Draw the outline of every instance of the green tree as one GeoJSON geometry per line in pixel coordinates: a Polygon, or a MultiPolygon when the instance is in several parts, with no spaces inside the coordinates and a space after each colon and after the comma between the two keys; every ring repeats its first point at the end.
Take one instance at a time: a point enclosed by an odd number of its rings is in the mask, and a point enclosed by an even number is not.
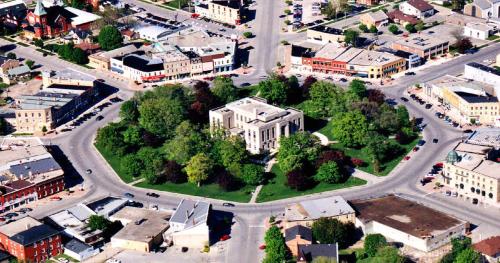
{"type": "Polygon", "coordinates": [[[259,96],[266,99],[268,103],[277,104],[282,104],[286,102],[288,91],[288,86],[282,81],[276,77],[272,76],[267,79],[263,81],[259,82],[258,87],[259,92],[259,96]]]}
{"type": "Polygon", "coordinates": [[[397,25],[393,24],[391,24],[388,28],[389,31],[395,35],[399,33],[399,27],[397,25]]]}
{"type": "Polygon", "coordinates": [[[331,184],[335,184],[340,183],[344,180],[343,174],[342,174],[338,165],[335,161],[330,161],[325,163],[320,166],[317,172],[314,176],[314,179],[319,182],[323,182],[331,184]]]}
{"type": "Polygon", "coordinates": [[[107,51],[115,49],[121,47],[123,43],[123,38],[119,30],[115,27],[111,25],[108,25],[103,27],[99,33],[98,38],[98,42],[100,46],[102,49],[107,51]]]}
{"type": "Polygon", "coordinates": [[[175,128],[181,123],[184,118],[186,111],[182,104],[182,102],[178,100],[162,97],[158,98],[153,98],[142,101],[139,107],[139,114],[140,112],[139,122],[142,127],[148,131],[160,137],[167,138],[171,138],[174,134],[175,128]]]}
{"type": "Polygon", "coordinates": [[[306,162],[311,162],[315,161],[320,151],[321,145],[316,137],[307,132],[298,132],[287,137],[283,136],[280,137],[280,148],[277,157],[278,163],[281,169],[285,174],[299,167],[306,162]]]}
{"type": "Polygon", "coordinates": [[[399,105],[396,109],[396,113],[398,122],[400,127],[410,127],[410,117],[407,108],[403,105],[399,105]]]}
{"type": "Polygon", "coordinates": [[[423,21],[419,21],[415,26],[415,29],[419,32],[423,31],[425,29],[425,25],[423,21]]]}
{"type": "Polygon", "coordinates": [[[357,79],[355,79],[351,81],[349,85],[349,91],[355,94],[358,98],[362,98],[366,97],[366,96],[367,91],[365,83],[361,80],[357,79]]]}
{"type": "Polygon", "coordinates": [[[312,230],[313,238],[322,244],[331,244],[338,243],[339,248],[344,248],[348,246],[352,241],[355,233],[355,228],[354,224],[350,222],[345,224],[336,219],[322,217],[314,222],[312,226],[312,230]]]}
{"type": "Polygon", "coordinates": [[[280,230],[277,226],[273,225],[266,231],[264,239],[266,246],[266,250],[265,248],[266,255],[263,261],[265,263],[280,263],[285,261],[287,257],[287,250],[284,238],[280,230]]]}
{"type": "Polygon", "coordinates": [[[348,44],[353,46],[356,47],[357,40],[359,36],[359,32],[351,29],[346,29],[348,30],[345,30],[343,34],[344,34],[344,41],[348,44]]]}
{"type": "Polygon", "coordinates": [[[120,159],[120,167],[123,172],[127,175],[130,176],[135,177],[139,176],[144,168],[142,161],[134,154],[127,154],[120,159]]]}
{"type": "Polygon", "coordinates": [[[376,34],[377,32],[378,34],[378,30],[376,26],[375,25],[371,25],[371,27],[369,29],[370,33],[376,34]]]}
{"type": "Polygon", "coordinates": [[[123,133],[123,141],[128,144],[134,146],[141,146],[143,142],[142,139],[142,131],[140,127],[135,125],[132,125],[127,127],[127,128],[123,133]]]}
{"type": "Polygon", "coordinates": [[[379,234],[367,234],[365,238],[364,243],[364,247],[365,253],[371,257],[375,256],[375,255],[380,248],[387,246],[387,242],[385,237],[383,235],[379,234]]]}
{"type": "Polygon", "coordinates": [[[265,176],[264,169],[261,165],[253,164],[246,164],[242,165],[241,178],[246,184],[251,185],[258,185],[263,183],[265,179],[265,176]]]}
{"type": "Polygon", "coordinates": [[[73,43],[69,43],[63,45],[58,48],[57,52],[60,57],[66,60],[71,60],[72,56],[72,54],[74,47],[73,43]]]}
{"type": "Polygon", "coordinates": [[[406,24],[405,28],[409,33],[413,33],[417,30],[415,30],[415,26],[413,24],[409,23],[407,24],[406,24]]]}
{"type": "Polygon", "coordinates": [[[34,42],[34,44],[36,47],[43,48],[44,44],[43,40],[39,39],[35,39],[34,42]]]}
{"type": "Polygon", "coordinates": [[[375,118],[375,124],[380,132],[384,134],[392,134],[396,133],[399,129],[400,127],[400,123],[399,121],[397,112],[390,106],[386,103],[383,103],[380,107],[380,111],[379,115],[375,118]]]}
{"type": "Polygon", "coordinates": [[[244,163],[248,156],[246,149],[246,144],[243,138],[239,136],[232,136],[221,141],[218,145],[218,150],[222,165],[227,168],[234,163],[244,163]]]}
{"type": "Polygon", "coordinates": [[[10,53],[7,53],[7,58],[10,59],[16,59],[17,57],[18,56],[14,53],[12,52],[8,52],[10,53]]]}
{"type": "Polygon", "coordinates": [[[47,127],[45,126],[43,126],[41,130],[44,134],[45,133],[47,132],[47,127]]]}
{"type": "Polygon", "coordinates": [[[221,77],[216,77],[214,80],[213,85],[212,92],[222,105],[223,104],[228,103],[233,101],[237,99],[238,95],[238,91],[231,78],[221,77]]]}
{"type": "Polygon", "coordinates": [[[206,139],[200,132],[198,127],[192,124],[187,121],[183,121],[180,125],[176,127],[176,135],[170,140],[166,142],[163,146],[163,150],[168,160],[173,160],[180,164],[184,165],[195,155],[200,152],[205,152],[206,139]]]}
{"type": "Polygon", "coordinates": [[[104,216],[96,215],[91,215],[89,218],[88,224],[87,225],[90,229],[95,230],[104,230],[110,225],[110,221],[103,217],[104,216]]]}
{"type": "Polygon", "coordinates": [[[122,120],[128,123],[135,123],[137,122],[139,117],[138,104],[136,100],[129,100],[127,101],[126,101],[121,105],[119,115],[122,120]]]}
{"type": "Polygon", "coordinates": [[[365,33],[369,31],[368,27],[364,24],[360,24],[358,28],[363,32],[365,32],[365,33]]]}
{"type": "Polygon", "coordinates": [[[345,95],[343,89],[340,88],[331,83],[323,81],[317,81],[311,86],[310,91],[310,100],[305,101],[305,107],[304,111],[309,115],[317,118],[322,117],[332,117],[337,113],[345,111],[345,95]]]}
{"type": "Polygon", "coordinates": [[[465,0],[452,0],[451,3],[452,10],[462,10],[465,4],[465,0]]]}
{"type": "Polygon", "coordinates": [[[244,38],[250,38],[254,35],[253,34],[252,32],[247,32],[249,31],[243,33],[243,35],[244,38]]]}
{"type": "Polygon", "coordinates": [[[401,263],[405,262],[405,258],[399,254],[399,252],[397,248],[390,246],[386,246],[379,249],[374,257],[370,257],[363,260],[358,261],[360,262],[365,263],[401,263]]]}
{"type": "Polygon", "coordinates": [[[32,69],[35,63],[33,60],[28,60],[25,62],[26,66],[27,66],[31,69],[32,69]]]}
{"type": "Polygon", "coordinates": [[[479,263],[481,258],[481,255],[477,252],[473,250],[473,249],[469,247],[460,252],[457,256],[455,260],[455,263],[479,263]]]}
{"type": "Polygon", "coordinates": [[[86,64],[89,62],[87,54],[80,48],[74,48],[71,54],[71,58],[70,60],[78,64],[83,65],[81,64],[86,64]]]}
{"type": "Polygon", "coordinates": [[[185,168],[188,178],[189,183],[195,183],[199,187],[203,181],[207,180],[211,174],[213,169],[213,161],[209,157],[209,156],[204,153],[198,153],[190,159],[185,168]]]}
{"type": "Polygon", "coordinates": [[[332,121],[332,132],[335,138],[336,138],[347,147],[358,147],[364,144],[368,130],[368,124],[364,115],[358,110],[352,111],[338,114],[332,121]]]}
{"type": "Polygon", "coordinates": [[[122,132],[125,128],[119,123],[111,123],[105,127],[99,128],[97,133],[96,140],[96,146],[103,148],[107,151],[117,155],[122,156],[125,152],[125,148],[126,146],[123,140],[122,132]]]}
{"type": "Polygon", "coordinates": [[[157,184],[163,182],[165,179],[162,173],[163,166],[165,161],[162,155],[159,150],[149,147],[142,147],[137,153],[137,157],[142,161],[144,169],[141,172],[141,176],[144,177],[149,184],[157,184]]]}

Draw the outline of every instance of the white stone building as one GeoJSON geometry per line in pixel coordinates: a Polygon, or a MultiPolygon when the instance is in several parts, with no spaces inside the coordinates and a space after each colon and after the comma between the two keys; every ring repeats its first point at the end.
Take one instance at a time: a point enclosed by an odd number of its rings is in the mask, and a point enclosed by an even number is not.
{"type": "Polygon", "coordinates": [[[231,135],[237,135],[241,136],[245,139],[248,151],[255,154],[267,151],[276,151],[279,147],[279,138],[282,136],[288,136],[298,131],[304,131],[304,119],[303,112],[292,108],[287,108],[283,109],[266,103],[264,99],[253,97],[248,97],[227,104],[219,108],[214,109],[209,112],[209,116],[211,129],[221,128],[229,131],[231,135]]]}
{"type": "Polygon", "coordinates": [[[464,27],[464,31],[463,35],[469,37],[478,39],[485,40],[497,31],[497,30],[496,26],[491,26],[487,24],[483,23],[478,23],[470,22],[472,23],[467,23],[464,27]]]}

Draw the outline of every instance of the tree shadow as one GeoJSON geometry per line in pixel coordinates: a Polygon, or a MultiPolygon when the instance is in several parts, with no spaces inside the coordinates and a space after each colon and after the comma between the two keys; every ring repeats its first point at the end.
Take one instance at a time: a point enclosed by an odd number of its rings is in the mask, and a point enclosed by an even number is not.
{"type": "Polygon", "coordinates": [[[209,217],[208,222],[209,227],[210,225],[209,245],[211,246],[219,242],[221,242],[221,238],[226,235],[231,236],[231,228],[233,224],[234,214],[231,212],[219,210],[212,210],[209,217]]]}

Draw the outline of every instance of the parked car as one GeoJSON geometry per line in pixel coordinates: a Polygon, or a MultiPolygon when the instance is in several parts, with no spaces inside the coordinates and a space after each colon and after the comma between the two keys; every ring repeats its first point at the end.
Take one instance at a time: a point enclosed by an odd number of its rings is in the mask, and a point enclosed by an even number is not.
{"type": "Polygon", "coordinates": [[[187,252],[188,251],[188,247],[182,247],[181,250],[183,253],[187,252]]]}
{"type": "Polygon", "coordinates": [[[406,160],[410,160],[411,157],[407,155],[407,156],[404,157],[404,160],[408,161],[406,160]]]}
{"type": "Polygon", "coordinates": [[[419,146],[423,146],[425,144],[425,140],[419,140],[417,144],[419,146]]]}
{"type": "Polygon", "coordinates": [[[10,219],[14,217],[19,216],[19,214],[14,212],[10,212],[12,213],[8,213],[3,216],[4,217],[7,219],[10,219]]]}
{"type": "Polygon", "coordinates": [[[472,200],[472,204],[477,205],[478,204],[478,200],[479,199],[475,198],[472,200]]]}
{"type": "Polygon", "coordinates": [[[426,110],[427,109],[430,109],[432,106],[432,104],[429,104],[429,103],[425,105],[426,110]]]}
{"type": "Polygon", "coordinates": [[[99,121],[100,121],[105,118],[101,115],[100,115],[98,116],[97,116],[96,120],[99,121]]]}
{"type": "Polygon", "coordinates": [[[347,79],[345,78],[340,78],[339,81],[342,82],[347,82],[347,79]]]}
{"type": "Polygon", "coordinates": [[[415,75],[415,72],[410,72],[412,71],[408,72],[405,72],[405,75],[408,76],[415,75]]]}
{"type": "Polygon", "coordinates": [[[417,152],[419,149],[419,147],[414,147],[413,150],[413,152],[417,152]]]}
{"type": "Polygon", "coordinates": [[[91,174],[92,172],[92,170],[91,169],[87,169],[86,172],[87,174],[91,174]]]}
{"type": "Polygon", "coordinates": [[[224,207],[235,207],[235,205],[231,203],[226,202],[222,204],[224,207]]]}
{"type": "Polygon", "coordinates": [[[434,138],[433,141],[433,143],[438,143],[438,139],[436,138],[434,138]]]}
{"type": "Polygon", "coordinates": [[[405,102],[408,102],[410,100],[406,99],[408,98],[402,97],[400,99],[405,102]]]}
{"type": "Polygon", "coordinates": [[[124,194],[125,197],[130,199],[134,198],[134,195],[130,193],[129,194],[128,192],[124,194]]]}
{"type": "Polygon", "coordinates": [[[152,197],[157,198],[161,195],[155,193],[151,193],[149,192],[145,195],[152,197]]]}
{"type": "Polygon", "coordinates": [[[467,129],[462,132],[466,133],[470,133],[474,132],[470,129],[467,129]]]}
{"type": "Polygon", "coordinates": [[[58,196],[51,196],[49,199],[49,200],[54,201],[58,201],[62,200],[62,198],[58,196]]]}
{"type": "Polygon", "coordinates": [[[224,235],[220,238],[220,241],[225,241],[231,238],[230,237],[230,236],[226,234],[224,235]]]}
{"type": "Polygon", "coordinates": [[[259,248],[260,250],[264,250],[266,247],[266,245],[264,244],[260,245],[259,248]]]}

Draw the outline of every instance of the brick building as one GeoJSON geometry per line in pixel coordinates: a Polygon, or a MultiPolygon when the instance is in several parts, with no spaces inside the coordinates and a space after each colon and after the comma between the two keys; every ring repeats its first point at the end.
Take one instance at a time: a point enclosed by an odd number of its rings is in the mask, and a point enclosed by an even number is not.
{"type": "Polygon", "coordinates": [[[59,232],[53,228],[30,217],[25,217],[14,222],[0,226],[0,248],[9,253],[18,259],[18,261],[27,262],[44,262],[51,257],[58,255],[63,252],[63,249],[59,232]]]}

